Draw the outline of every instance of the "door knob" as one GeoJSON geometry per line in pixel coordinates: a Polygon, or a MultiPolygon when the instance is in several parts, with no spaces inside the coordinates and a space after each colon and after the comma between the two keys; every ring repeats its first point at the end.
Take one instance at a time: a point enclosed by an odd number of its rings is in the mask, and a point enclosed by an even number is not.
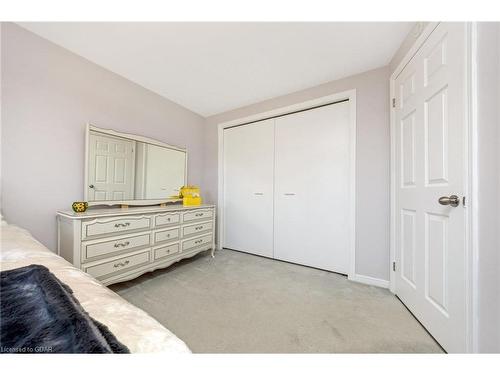
{"type": "Polygon", "coordinates": [[[92,188],[93,190],[94,186],[92,183],[90,186],[89,184],[89,188],[92,188]]]}
{"type": "Polygon", "coordinates": [[[448,197],[444,196],[439,198],[439,203],[442,205],[449,205],[453,207],[457,207],[459,205],[460,201],[459,197],[455,195],[452,195],[448,197]]]}

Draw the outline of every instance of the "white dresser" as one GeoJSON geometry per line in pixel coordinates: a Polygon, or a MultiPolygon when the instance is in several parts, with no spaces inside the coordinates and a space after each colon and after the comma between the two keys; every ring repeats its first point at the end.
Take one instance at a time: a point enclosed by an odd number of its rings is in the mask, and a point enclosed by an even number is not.
{"type": "Polygon", "coordinates": [[[205,205],[194,207],[185,207],[177,205],[164,206],[99,209],[91,209],[83,213],[76,213],[72,211],[57,211],[58,227],[58,254],[79,268],[88,273],[106,285],[132,279],[144,273],[168,266],[182,259],[191,257],[202,251],[211,250],[213,257],[215,249],[215,205],[205,205]]]}

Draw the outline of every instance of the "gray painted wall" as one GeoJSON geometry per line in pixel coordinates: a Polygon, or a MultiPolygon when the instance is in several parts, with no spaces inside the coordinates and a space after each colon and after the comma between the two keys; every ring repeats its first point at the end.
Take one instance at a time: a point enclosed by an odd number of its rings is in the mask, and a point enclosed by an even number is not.
{"type": "Polygon", "coordinates": [[[70,208],[72,202],[83,199],[84,140],[85,124],[91,122],[98,126],[151,137],[175,145],[188,147],[189,156],[189,183],[201,184],[203,164],[203,135],[204,119],[196,114],[78,56],[12,23],[2,23],[2,118],[2,140],[1,147],[2,169],[2,212],[7,221],[27,228],[35,237],[52,250],[56,249],[56,210],[70,208]]]}
{"type": "MultiPolygon", "coordinates": [[[[497,157],[498,187],[497,192],[500,191],[500,125],[500,105],[497,105],[497,157]]],[[[497,253],[497,277],[500,278],[500,199],[499,197],[497,208],[497,247],[496,245],[497,253]]],[[[498,83],[497,94],[497,103],[500,103],[500,23],[497,23],[497,53],[498,57],[497,72],[498,76],[497,79],[498,83]]],[[[497,352],[500,352],[500,322],[498,322],[498,326],[497,328],[498,332],[497,341],[497,352]]],[[[500,291],[497,295],[498,303],[498,310],[500,313],[500,291]]],[[[500,290],[500,280],[497,285],[500,290]]]]}
{"type": "Polygon", "coordinates": [[[328,95],[352,89],[357,89],[357,167],[356,180],[357,185],[356,196],[356,273],[389,281],[390,245],[389,240],[390,220],[390,156],[389,115],[389,68],[385,67],[314,87],[213,116],[209,117],[206,122],[205,134],[204,167],[205,173],[203,182],[204,192],[209,201],[217,202],[217,187],[218,147],[217,124],[328,95]]]}
{"type": "Polygon", "coordinates": [[[479,312],[479,339],[478,344],[480,352],[500,352],[500,201],[500,129],[500,23],[486,23],[480,22],[477,26],[477,74],[478,106],[477,110],[478,178],[478,223],[477,228],[479,236],[478,250],[479,312]]]}

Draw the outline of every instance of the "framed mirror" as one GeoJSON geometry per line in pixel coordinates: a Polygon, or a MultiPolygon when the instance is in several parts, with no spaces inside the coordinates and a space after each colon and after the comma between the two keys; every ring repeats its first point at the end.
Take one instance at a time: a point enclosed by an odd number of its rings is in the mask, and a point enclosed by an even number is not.
{"type": "Polygon", "coordinates": [[[178,196],[181,187],[187,184],[187,152],[185,148],[175,147],[153,139],[104,129],[88,124],[86,134],[85,176],[84,199],[90,205],[150,205],[171,202],[181,201],[178,196]]]}

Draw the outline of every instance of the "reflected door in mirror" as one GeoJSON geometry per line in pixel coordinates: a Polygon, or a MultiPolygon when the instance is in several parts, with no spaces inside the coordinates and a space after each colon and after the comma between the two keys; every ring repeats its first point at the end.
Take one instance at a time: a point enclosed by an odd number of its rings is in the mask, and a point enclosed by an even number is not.
{"type": "Polygon", "coordinates": [[[135,141],[106,135],[102,135],[95,133],[90,133],[89,138],[89,158],[88,173],[89,177],[88,182],[88,201],[105,201],[110,200],[114,201],[134,199],[133,195],[134,189],[134,156],[135,141]]]}

